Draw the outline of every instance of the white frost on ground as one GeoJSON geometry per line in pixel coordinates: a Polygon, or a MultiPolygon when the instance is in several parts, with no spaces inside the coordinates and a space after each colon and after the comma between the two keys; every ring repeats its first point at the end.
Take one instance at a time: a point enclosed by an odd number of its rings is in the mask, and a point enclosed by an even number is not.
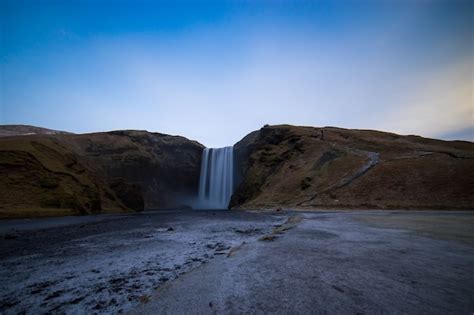
{"type": "Polygon", "coordinates": [[[80,237],[62,243],[58,246],[45,251],[29,251],[24,255],[20,254],[4,259],[0,259],[0,311],[5,314],[54,312],[79,314],[86,313],[115,313],[124,311],[139,303],[147,300],[149,295],[162,285],[197,267],[219,255],[225,255],[233,247],[238,246],[244,242],[253,242],[260,236],[270,232],[274,225],[280,224],[287,218],[283,216],[275,217],[267,216],[265,220],[223,220],[196,216],[194,220],[179,220],[168,222],[163,226],[156,217],[154,222],[140,221],[137,227],[125,227],[112,231],[80,237]]]}

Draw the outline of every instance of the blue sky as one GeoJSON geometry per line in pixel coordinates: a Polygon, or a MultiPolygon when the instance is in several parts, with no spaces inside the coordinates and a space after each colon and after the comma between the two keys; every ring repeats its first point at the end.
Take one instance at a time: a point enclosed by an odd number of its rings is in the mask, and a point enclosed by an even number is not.
{"type": "Polygon", "coordinates": [[[333,1],[9,1],[1,0],[0,5],[1,38],[0,55],[0,124],[29,124],[81,133],[119,129],[141,129],[185,136],[212,148],[233,144],[248,133],[268,123],[374,129],[439,138],[474,140],[473,101],[473,11],[473,2],[451,0],[333,1]]]}

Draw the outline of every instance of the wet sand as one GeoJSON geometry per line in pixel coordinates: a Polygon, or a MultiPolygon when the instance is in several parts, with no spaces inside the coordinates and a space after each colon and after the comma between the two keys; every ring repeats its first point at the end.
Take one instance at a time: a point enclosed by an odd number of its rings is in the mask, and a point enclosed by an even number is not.
{"type": "Polygon", "coordinates": [[[474,213],[429,211],[417,212],[372,211],[336,212],[296,212],[254,213],[230,211],[173,211],[169,212],[152,212],[133,215],[110,215],[83,217],[0,221],[1,248],[0,269],[0,312],[5,314],[30,313],[174,313],[352,313],[472,313],[474,309],[474,253],[472,225],[474,213]]]}

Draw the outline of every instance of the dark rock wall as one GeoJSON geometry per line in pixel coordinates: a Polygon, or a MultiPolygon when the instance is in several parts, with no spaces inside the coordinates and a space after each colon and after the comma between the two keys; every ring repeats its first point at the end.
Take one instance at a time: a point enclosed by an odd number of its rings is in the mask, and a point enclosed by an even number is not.
{"type": "Polygon", "coordinates": [[[85,156],[93,166],[102,169],[109,178],[122,178],[126,181],[140,186],[143,190],[145,201],[145,208],[156,209],[174,207],[192,203],[192,199],[197,196],[199,181],[201,159],[203,146],[195,141],[191,141],[183,137],[167,135],[142,131],[114,131],[114,132],[84,135],[70,137],[80,149],[81,155],[85,156]]]}

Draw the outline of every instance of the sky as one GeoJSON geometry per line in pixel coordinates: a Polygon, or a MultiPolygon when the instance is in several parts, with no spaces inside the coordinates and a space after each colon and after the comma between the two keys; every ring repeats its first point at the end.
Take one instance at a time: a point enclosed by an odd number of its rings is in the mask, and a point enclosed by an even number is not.
{"type": "Polygon", "coordinates": [[[311,1],[85,1],[44,1],[0,0],[0,124],[27,124],[79,133],[125,129],[137,129],[184,136],[210,147],[220,147],[234,144],[247,134],[267,124],[287,124],[311,126],[336,126],[345,128],[372,129],[444,139],[461,139],[474,141],[473,90],[474,57],[473,30],[474,1],[445,0],[311,1]]]}

